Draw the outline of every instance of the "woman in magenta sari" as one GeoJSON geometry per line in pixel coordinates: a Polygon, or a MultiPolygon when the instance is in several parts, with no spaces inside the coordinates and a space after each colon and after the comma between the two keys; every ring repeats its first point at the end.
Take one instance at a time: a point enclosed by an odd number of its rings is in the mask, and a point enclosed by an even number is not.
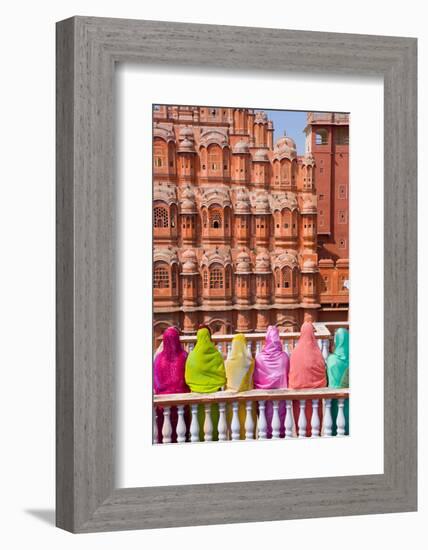
{"type": "MultiPolygon", "coordinates": [[[[183,348],[180,342],[179,332],[176,327],[169,327],[163,334],[163,343],[161,351],[155,355],[153,371],[154,394],[186,393],[190,391],[185,381],[184,375],[187,353],[183,348]]],[[[163,420],[163,408],[157,407],[158,442],[162,441],[161,435],[163,420]]],[[[173,428],[172,442],[176,442],[176,435],[175,428],[177,420],[177,411],[175,406],[171,410],[171,421],[173,428]]]]}
{"type": "MultiPolygon", "coordinates": [[[[279,336],[279,332],[277,326],[269,326],[267,330],[266,339],[264,347],[256,356],[254,373],[253,378],[255,389],[278,389],[282,388],[286,389],[288,386],[289,358],[287,354],[283,349],[279,336]]],[[[267,437],[271,437],[272,431],[271,425],[273,409],[272,404],[269,400],[265,406],[267,425],[267,437]]],[[[281,401],[279,406],[280,426],[280,436],[283,436],[285,431],[284,423],[286,412],[285,402],[281,401]]]]}
{"type": "MultiPolygon", "coordinates": [[[[290,389],[309,389],[322,388],[327,386],[326,368],[324,360],[315,338],[314,329],[311,322],[304,322],[301,328],[301,333],[297,344],[291,354],[290,365],[289,385],[290,389]]],[[[309,438],[311,431],[312,401],[307,399],[305,408],[307,425],[306,434],[309,438]]],[[[298,423],[299,411],[299,401],[295,400],[293,403],[293,411],[296,424],[298,423]]],[[[320,425],[322,425],[322,405],[320,401],[318,410],[320,421],[320,425]]]]}

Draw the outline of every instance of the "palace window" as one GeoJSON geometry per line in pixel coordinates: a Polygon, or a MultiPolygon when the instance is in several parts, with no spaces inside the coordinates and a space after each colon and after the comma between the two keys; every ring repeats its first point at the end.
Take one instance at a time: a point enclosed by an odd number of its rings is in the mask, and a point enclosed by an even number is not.
{"type": "Polygon", "coordinates": [[[328,142],[328,134],[327,130],[323,129],[318,129],[320,130],[316,130],[316,132],[315,141],[316,145],[326,145],[328,142]]]}
{"type": "Polygon", "coordinates": [[[224,284],[223,279],[223,273],[221,269],[217,268],[213,268],[210,272],[210,289],[222,289],[224,284]]]}
{"type": "Polygon", "coordinates": [[[162,289],[169,288],[169,274],[167,268],[163,267],[156,267],[154,271],[154,288],[158,289],[162,289]]]}
{"type": "Polygon", "coordinates": [[[214,229],[220,229],[222,226],[222,217],[220,212],[218,211],[214,211],[210,213],[210,227],[214,229]]]}
{"type": "Polygon", "coordinates": [[[155,167],[159,167],[166,166],[167,162],[166,155],[166,150],[165,146],[161,145],[155,145],[154,148],[154,165],[155,167]]]}
{"type": "Polygon", "coordinates": [[[222,158],[222,153],[221,148],[217,145],[211,145],[208,150],[208,165],[211,172],[218,172],[221,168],[222,161],[221,156],[222,158]]]}
{"type": "Polygon", "coordinates": [[[207,212],[204,210],[202,214],[203,227],[206,228],[207,226],[207,212]]]}
{"type": "Polygon", "coordinates": [[[335,143],[338,145],[348,145],[349,143],[349,131],[347,127],[336,127],[335,130],[335,143]]]}
{"type": "Polygon", "coordinates": [[[287,267],[283,269],[283,288],[290,288],[291,286],[291,275],[290,268],[287,268],[287,267]]]}
{"type": "Polygon", "coordinates": [[[204,270],[203,275],[203,285],[205,289],[208,288],[208,275],[206,270],[204,270]]]}
{"type": "Polygon", "coordinates": [[[167,208],[163,207],[155,207],[154,210],[153,220],[153,224],[155,228],[167,228],[169,225],[169,219],[168,212],[167,208]]]}

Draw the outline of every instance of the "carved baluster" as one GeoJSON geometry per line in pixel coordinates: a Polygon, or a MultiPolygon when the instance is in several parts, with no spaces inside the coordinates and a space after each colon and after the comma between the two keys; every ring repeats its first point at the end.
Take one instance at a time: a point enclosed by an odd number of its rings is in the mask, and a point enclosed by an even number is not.
{"type": "Polygon", "coordinates": [[[227,430],[226,409],[226,404],[224,403],[219,403],[219,414],[218,431],[218,435],[219,441],[226,441],[227,439],[227,430]]]}
{"type": "Polygon", "coordinates": [[[247,349],[250,354],[252,354],[252,342],[249,340],[247,343],[247,349]]]}
{"type": "Polygon", "coordinates": [[[344,411],[344,400],[345,399],[342,398],[338,399],[338,410],[336,422],[337,428],[337,436],[341,437],[345,435],[345,427],[346,423],[344,411]]]}
{"type": "Polygon", "coordinates": [[[306,416],[305,412],[306,400],[300,400],[299,404],[300,404],[299,414],[298,425],[298,433],[299,437],[306,437],[306,433],[307,423],[306,416]]]}
{"type": "Polygon", "coordinates": [[[182,443],[186,441],[186,426],[184,418],[184,405],[179,405],[177,408],[178,413],[178,417],[176,429],[177,437],[177,443],[182,443]]]}
{"type": "Polygon", "coordinates": [[[153,410],[153,442],[154,444],[158,443],[158,435],[157,416],[157,407],[154,407],[153,410]]]}
{"type": "Polygon", "coordinates": [[[323,348],[322,339],[318,338],[317,341],[319,349],[322,351],[323,348]]]}
{"type": "Polygon", "coordinates": [[[329,341],[328,339],[324,339],[322,342],[322,356],[326,362],[329,354],[329,341]]]}
{"type": "Polygon", "coordinates": [[[332,434],[332,426],[333,424],[331,410],[331,406],[332,400],[330,399],[326,399],[325,402],[324,426],[324,436],[329,438],[332,434]]]}
{"type": "Polygon", "coordinates": [[[192,418],[191,419],[190,431],[191,439],[190,437],[191,442],[198,442],[199,440],[199,430],[200,430],[198,418],[198,405],[196,404],[192,404],[191,407],[192,418]]]}
{"type": "Polygon", "coordinates": [[[290,350],[289,341],[287,340],[284,341],[283,350],[288,354],[286,355],[290,355],[290,350]]]}
{"type": "Polygon", "coordinates": [[[209,403],[205,404],[205,410],[204,431],[204,442],[208,442],[212,441],[213,429],[213,425],[211,417],[211,405],[212,404],[209,403]]]}
{"type": "Polygon", "coordinates": [[[217,348],[221,355],[222,354],[223,356],[223,344],[222,342],[218,342],[217,347],[217,348]]]}
{"type": "Polygon", "coordinates": [[[256,343],[256,354],[258,354],[261,350],[262,346],[262,342],[259,340],[257,340],[256,343]]]}
{"type": "Polygon", "coordinates": [[[292,406],[292,401],[287,399],[286,404],[286,408],[285,429],[285,437],[288,438],[292,438],[293,436],[293,427],[292,406]]]}
{"type": "Polygon", "coordinates": [[[280,435],[280,420],[279,413],[278,409],[279,405],[278,401],[273,401],[273,405],[272,426],[272,438],[274,439],[278,439],[280,435]]]}
{"type": "Polygon", "coordinates": [[[265,412],[265,401],[259,401],[259,414],[257,426],[258,430],[258,439],[263,440],[267,439],[267,424],[265,412]]]}
{"type": "Polygon", "coordinates": [[[238,408],[238,402],[234,401],[232,405],[233,415],[232,413],[231,432],[232,439],[233,441],[241,439],[240,438],[240,426],[238,408]]]}
{"type": "Polygon", "coordinates": [[[165,443],[171,443],[172,429],[170,414],[170,407],[164,407],[163,412],[163,416],[162,437],[162,442],[165,443]]]}
{"type": "Polygon", "coordinates": [[[191,341],[188,345],[188,351],[191,352],[194,348],[194,343],[192,342],[191,341]]]}
{"type": "Polygon", "coordinates": [[[231,351],[232,346],[231,342],[227,342],[227,353],[228,357],[231,351]]]}
{"type": "Polygon", "coordinates": [[[320,435],[320,421],[318,408],[319,406],[319,400],[317,399],[313,399],[312,402],[312,406],[311,427],[311,436],[314,437],[319,437],[320,435]]]}
{"type": "Polygon", "coordinates": [[[245,430],[245,438],[250,440],[254,439],[254,428],[253,409],[253,405],[251,401],[247,401],[246,404],[246,409],[245,430]]]}

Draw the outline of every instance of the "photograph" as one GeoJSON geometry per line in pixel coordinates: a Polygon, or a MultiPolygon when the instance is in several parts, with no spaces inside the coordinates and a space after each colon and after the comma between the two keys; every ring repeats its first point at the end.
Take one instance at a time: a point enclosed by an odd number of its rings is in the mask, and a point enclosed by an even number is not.
{"type": "Polygon", "coordinates": [[[350,256],[349,227],[349,139],[350,113],[268,109],[154,104],[152,121],[153,189],[153,444],[272,439],[349,435],[349,328],[350,256]]]}

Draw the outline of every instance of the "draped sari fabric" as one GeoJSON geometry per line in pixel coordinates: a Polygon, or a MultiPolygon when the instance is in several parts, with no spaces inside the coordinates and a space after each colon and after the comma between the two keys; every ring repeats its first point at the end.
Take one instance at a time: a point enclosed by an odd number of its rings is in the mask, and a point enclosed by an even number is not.
{"type": "MultiPolygon", "coordinates": [[[[156,355],[154,360],[153,373],[154,394],[189,393],[189,388],[185,382],[185,366],[187,355],[181,344],[178,330],[174,327],[169,327],[163,334],[162,346],[156,355]]],[[[163,408],[157,406],[158,442],[161,442],[161,433],[163,421],[163,408]]],[[[176,426],[177,418],[177,411],[176,407],[171,407],[171,421],[174,428],[176,426]]],[[[176,442],[176,432],[173,428],[172,442],[176,442]]]]}
{"type": "MultiPolygon", "coordinates": [[[[212,342],[210,333],[208,329],[204,327],[199,329],[197,333],[197,341],[195,347],[188,355],[185,367],[185,380],[192,392],[199,393],[212,393],[220,390],[226,383],[226,377],[223,357],[212,342]]],[[[211,405],[211,413],[213,425],[213,440],[218,439],[218,405],[211,405]]],[[[204,438],[203,424],[204,422],[204,411],[201,405],[198,408],[198,415],[200,430],[200,438],[202,442],[204,438]]]]}
{"type": "MultiPolygon", "coordinates": [[[[328,386],[332,388],[347,388],[349,385],[349,333],[345,328],[340,328],[336,331],[334,339],[335,349],[333,353],[328,356],[327,361],[327,368],[328,386]]],[[[332,435],[336,435],[337,431],[336,421],[338,409],[338,399],[332,400],[332,416],[333,420],[332,435]]],[[[349,435],[349,399],[346,399],[344,403],[345,425],[345,435],[349,435]]]]}
{"type": "MultiPolygon", "coordinates": [[[[269,326],[267,331],[265,344],[262,350],[256,355],[254,375],[254,387],[258,389],[279,389],[288,387],[289,363],[289,358],[287,354],[283,349],[279,336],[279,332],[277,326],[269,326]]],[[[267,437],[271,437],[272,433],[271,423],[272,419],[273,409],[271,401],[266,401],[265,411],[268,428],[267,429],[267,437]]],[[[280,436],[283,436],[285,431],[284,424],[286,412],[286,405],[284,401],[281,401],[279,407],[280,425],[281,423],[280,436]]]]}
{"type": "MultiPolygon", "coordinates": [[[[253,382],[254,360],[249,350],[248,352],[246,339],[243,334],[236,334],[233,339],[230,352],[225,363],[226,377],[226,389],[240,392],[249,390],[253,388],[253,382]]],[[[244,402],[240,402],[238,408],[240,427],[240,439],[245,439],[245,430],[246,406],[244,402]]],[[[228,406],[228,416],[229,424],[232,417],[231,406],[228,406]]]]}
{"type": "MultiPolygon", "coordinates": [[[[301,333],[297,344],[291,354],[290,363],[289,385],[290,389],[312,389],[326,387],[327,383],[325,362],[317,344],[312,323],[308,322],[304,322],[301,328],[301,333]]],[[[312,400],[306,400],[305,412],[307,425],[306,433],[307,437],[311,435],[312,400]]],[[[293,401],[293,408],[294,418],[297,425],[299,415],[300,405],[298,401],[293,401]]],[[[320,420],[322,426],[322,407],[320,401],[318,409],[320,420]]]]}

